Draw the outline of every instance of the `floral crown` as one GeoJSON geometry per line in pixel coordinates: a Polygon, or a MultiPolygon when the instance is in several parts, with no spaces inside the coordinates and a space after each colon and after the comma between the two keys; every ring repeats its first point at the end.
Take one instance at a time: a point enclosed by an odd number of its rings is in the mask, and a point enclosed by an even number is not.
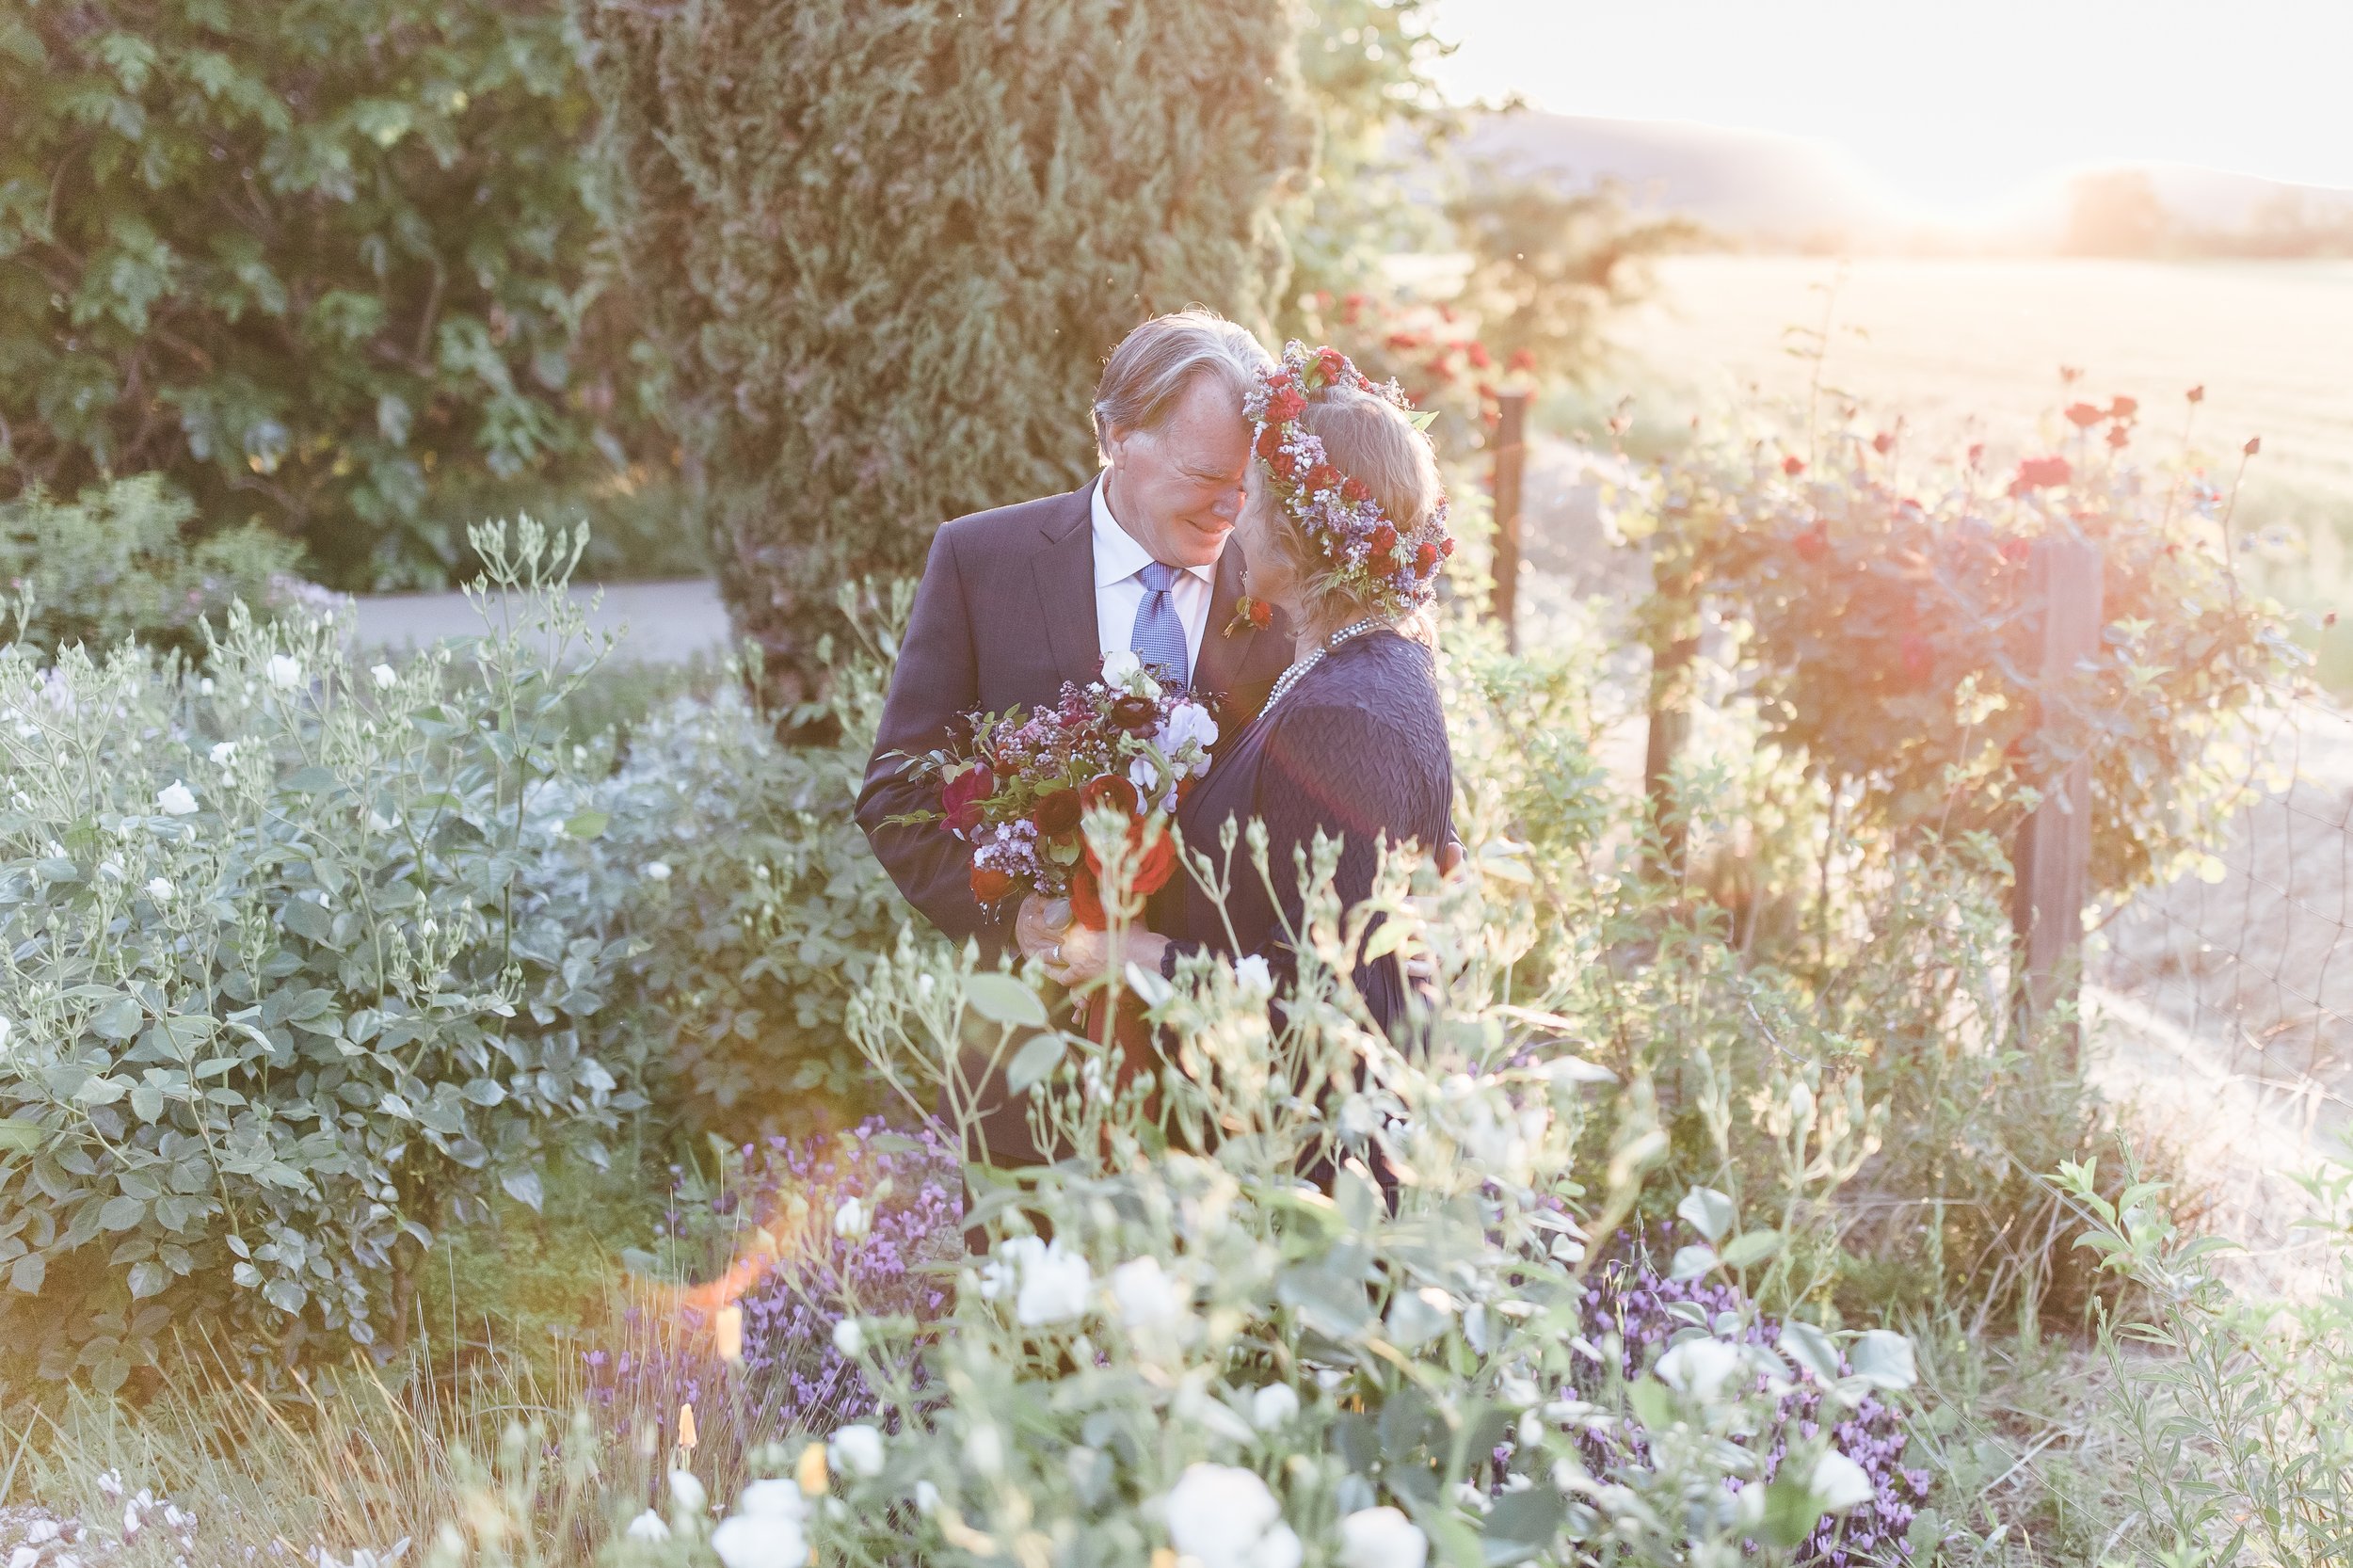
{"type": "Polygon", "coordinates": [[[1298,341],[1287,342],[1280,366],[1264,373],[1244,402],[1254,427],[1254,449],[1278,500],[1339,581],[1375,613],[1395,617],[1431,603],[1443,562],[1454,552],[1443,497],[1420,525],[1403,529],[1385,515],[1367,486],[1331,467],[1321,440],[1298,424],[1312,393],[1337,386],[1361,391],[1404,409],[1411,406],[1396,383],[1374,384],[1335,347],[1310,350],[1298,341]]]}

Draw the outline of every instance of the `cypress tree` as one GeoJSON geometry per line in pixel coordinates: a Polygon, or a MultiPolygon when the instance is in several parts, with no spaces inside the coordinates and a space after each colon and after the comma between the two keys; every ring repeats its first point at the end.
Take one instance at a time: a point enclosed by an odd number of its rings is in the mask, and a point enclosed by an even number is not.
{"type": "Polygon", "coordinates": [[[1201,302],[1259,328],[1275,315],[1289,264],[1274,211],[1300,181],[1315,143],[1299,84],[1292,10],[1275,0],[586,0],[580,10],[605,125],[610,220],[655,361],[654,380],[735,625],[767,650],[774,698],[807,696],[838,585],[864,574],[917,571],[936,524],[965,512],[1067,489],[1094,469],[1088,399],[1104,355],[1145,315],[1201,302]]]}

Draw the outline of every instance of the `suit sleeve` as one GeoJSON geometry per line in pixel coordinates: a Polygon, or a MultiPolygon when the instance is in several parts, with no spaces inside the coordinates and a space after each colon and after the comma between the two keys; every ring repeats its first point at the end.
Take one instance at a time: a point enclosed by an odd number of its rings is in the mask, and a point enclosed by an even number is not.
{"type": "Polygon", "coordinates": [[[970,850],[937,823],[888,825],[890,817],[939,808],[936,786],[907,775],[912,759],[965,735],[965,716],[980,701],[976,654],[952,527],[944,527],[936,535],[919,586],[857,802],[856,818],[874,853],[904,896],[952,939],[978,936],[989,953],[1005,940],[1007,929],[974,899],[969,889],[970,850]]]}

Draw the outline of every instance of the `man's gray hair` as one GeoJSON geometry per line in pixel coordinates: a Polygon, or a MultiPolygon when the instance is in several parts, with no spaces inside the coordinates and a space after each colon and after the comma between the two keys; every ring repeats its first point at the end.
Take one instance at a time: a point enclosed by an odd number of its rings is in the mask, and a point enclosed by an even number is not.
{"type": "Polygon", "coordinates": [[[1238,414],[1242,399],[1262,371],[1273,365],[1273,358],[1247,329],[1206,309],[1195,307],[1146,320],[1129,332],[1111,353],[1091,406],[1099,450],[1106,446],[1111,429],[1157,430],[1166,423],[1180,396],[1196,376],[1212,375],[1233,392],[1238,414]]]}

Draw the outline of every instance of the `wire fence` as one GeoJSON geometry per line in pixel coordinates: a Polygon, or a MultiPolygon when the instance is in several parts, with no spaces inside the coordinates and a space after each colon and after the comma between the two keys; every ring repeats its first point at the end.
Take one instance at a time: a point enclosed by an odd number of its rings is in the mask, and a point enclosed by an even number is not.
{"type": "Polygon", "coordinates": [[[2111,994],[2134,1000],[2206,1049],[2227,1071],[2343,1106],[2353,1089],[2353,712],[2308,698],[2286,706],[2264,741],[2287,782],[2256,793],[2237,815],[2214,864],[2136,899],[2111,922],[2101,949],[2088,955],[2088,980],[2111,994]]]}

